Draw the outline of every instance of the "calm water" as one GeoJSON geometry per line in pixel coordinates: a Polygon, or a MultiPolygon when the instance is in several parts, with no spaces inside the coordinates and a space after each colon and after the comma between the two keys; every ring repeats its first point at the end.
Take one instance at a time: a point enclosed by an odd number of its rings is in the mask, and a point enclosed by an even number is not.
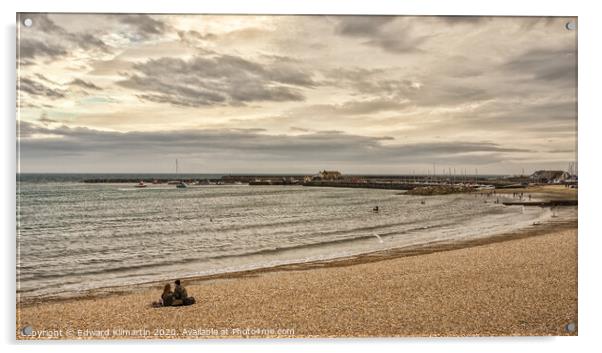
{"type": "Polygon", "coordinates": [[[139,189],[127,184],[85,184],[78,181],[82,176],[65,178],[55,176],[43,178],[22,177],[18,184],[18,263],[18,292],[24,297],[71,294],[88,289],[269,266],[280,264],[333,258],[377,250],[447,239],[459,239],[486,236],[524,227],[550,216],[550,211],[534,208],[507,207],[469,195],[451,195],[432,197],[398,195],[399,191],[291,186],[192,186],[187,189],[178,189],[169,185],[160,185],[139,189]],[[371,212],[374,205],[380,205],[380,213],[371,212]]]}

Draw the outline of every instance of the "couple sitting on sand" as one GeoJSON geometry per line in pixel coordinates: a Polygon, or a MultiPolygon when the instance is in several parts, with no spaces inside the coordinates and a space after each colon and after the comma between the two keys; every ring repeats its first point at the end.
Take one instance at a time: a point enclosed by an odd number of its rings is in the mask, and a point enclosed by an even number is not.
{"type": "Polygon", "coordinates": [[[165,285],[163,292],[161,296],[161,301],[153,303],[155,307],[156,306],[174,306],[191,305],[195,303],[195,297],[189,297],[185,288],[181,284],[180,280],[179,279],[175,281],[174,292],[171,291],[171,287],[169,283],[165,285]]]}

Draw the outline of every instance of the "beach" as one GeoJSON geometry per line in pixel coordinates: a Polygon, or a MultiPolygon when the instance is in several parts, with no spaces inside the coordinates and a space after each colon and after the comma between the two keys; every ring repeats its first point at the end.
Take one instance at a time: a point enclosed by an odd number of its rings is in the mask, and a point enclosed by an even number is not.
{"type": "Polygon", "coordinates": [[[153,308],[149,305],[160,296],[163,283],[77,298],[17,304],[17,339],[31,339],[20,334],[23,327],[29,326],[43,339],[205,338],[278,337],[367,337],[416,336],[577,335],[564,327],[570,323],[577,324],[577,227],[574,223],[537,228],[528,232],[479,242],[411,252],[393,252],[319,265],[292,266],[262,271],[250,271],[229,276],[183,280],[189,294],[197,298],[195,306],[153,308]]]}

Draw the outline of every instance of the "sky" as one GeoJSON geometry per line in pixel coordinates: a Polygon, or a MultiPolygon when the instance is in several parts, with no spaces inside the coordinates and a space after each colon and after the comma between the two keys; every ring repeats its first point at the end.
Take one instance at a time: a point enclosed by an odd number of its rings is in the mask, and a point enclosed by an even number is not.
{"type": "Polygon", "coordinates": [[[566,24],[576,18],[530,17],[294,16],[97,14],[19,14],[17,21],[17,138],[20,172],[95,173],[174,173],[176,157],[182,173],[263,173],[312,174],[324,168],[350,174],[411,174],[439,173],[520,174],[542,169],[566,169],[577,157],[577,30],[568,30],[566,24]],[[25,18],[32,19],[32,27],[22,25],[25,18]]]}

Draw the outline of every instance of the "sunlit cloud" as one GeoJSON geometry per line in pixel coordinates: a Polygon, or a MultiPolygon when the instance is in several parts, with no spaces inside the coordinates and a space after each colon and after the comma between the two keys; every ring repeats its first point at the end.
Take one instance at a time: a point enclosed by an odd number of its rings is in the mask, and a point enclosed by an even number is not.
{"type": "Polygon", "coordinates": [[[324,167],[340,168],[347,172],[403,173],[433,164],[474,168],[486,173],[511,173],[543,167],[562,169],[576,158],[576,83],[577,57],[576,32],[565,29],[566,18],[500,17],[283,16],[28,14],[35,24],[30,28],[20,25],[18,46],[21,171],[152,171],[170,165],[172,157],[190,161],[190,171],[280,172],[293,168],[300,172],[311,172],[324,167]]]}

